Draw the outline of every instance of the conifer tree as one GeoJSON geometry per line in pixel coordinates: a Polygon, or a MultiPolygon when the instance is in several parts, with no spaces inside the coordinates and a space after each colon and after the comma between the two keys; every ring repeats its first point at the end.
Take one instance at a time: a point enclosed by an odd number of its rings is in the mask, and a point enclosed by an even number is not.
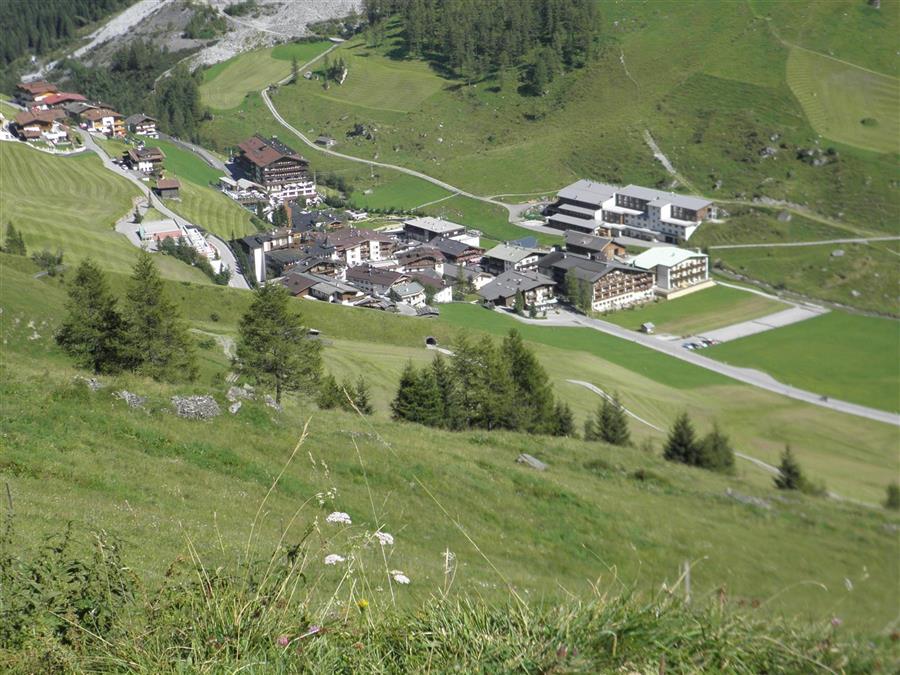
{"type": "Polygon", "coordinates": [[[599,432],[602,440],[607,443],[619,446],[626,446],[630,444],[630,434],[627,417],[624,409],[619,400],[618,393],[614,393],[611,400],[604,398],[600,411],[599,432]]]}
{"type": "Polygon", "coordinates": [[[102,271],[90,259],[82,261],[68,285],[67,315],[55,337],[57,344],[81,366],[90,368],[96,373],[112,373],[122,369],[124,362],[124,322],[117,308],[116,300],[111,294],[102,271]]]}
{"type": "Polygon", "coordinates": [[[565,402],[558,400],[555,405],[554,413],[555,423],[552,433],[556,436],[576,437],[574,417],[570,406],[565,402]]]}
{"type": "Polygon", "coordinates": [[[441,405],[441,426],[448,429],[454,430],[459,428],[461,418],[459,397],[455,381],[449,365],[443,355],[438,353],[433,360],[431,366],[433,376],[440,395],[441,405]]]}
{"type": "Polygon", "coordinates": [[[419,397],[419,375],[411,361],[408,361],[401,375],[397,393],[391,405],[393,419],[407,421],[418,421],[419,397]]]}
{"type": "Polygon", "coordinates": [[[195,380],[198,372],[193,341],[189,336],[178,307],[169,299],[156,266],[149,253],[141,251],[135,264],[128,285],[123,313],[126,324],[125,344],[130,365],[137,372],[162,381],[195,380]]]}
{"type": "Polygon", "coordinates": [[[734,452],[730,445],[728,437],[724,434],[716,423],[711,431],[703,440],[700,446],[698,465],[704,468],[725,473],[732,473],[734,469],[734,452]]]}
{"type": "Polygon", "coordinates": [[[347,391],[352,391],[353,395],[353,401],[358,411],[364,415],[371,415],[374,411],[371,401],[370,393],[368,385],[363,377],[359,376],[353,389],[347,391]]]}
{"type": "Polygon", "coordinates": [[[518,290],[515,295],[514,302],[514,310],[517,315],[524,315],[525,307],[525,300],[524,293],[520,290],[518,290]]]}
{"type": "Polygon", "coordinates": [[[694,429],[686,412],[676,418],[666,443],[663,455],[665,459],[691,465],[696,464],[698,452],[698,445],[694,429]]]}
{"type": "Polygon", "coordinates": [[[797,462],[789,445],[787,445],[781,457],[781,461],[778,468],[780,473],[774,478],[775,485],[778,489],[787,490],[804,490],[807,485],[806,479],[798,462],[797,462]]]}
{"type": "Polygon", "coordinates": [[[508,369],[514,386],[513,397],[516,404],[512,407],[515,418],[513,422],[514,428],[536,433],[551,433],[554,428],[554,404],[552,388],[546,372],[531,350],[526,347],[518,331],[512,329],[502,342],[501,350],[502,358],[508,369]]]}
{"type": "Polygon", "coordinates": [[[22,234],[14,226],[10,221],[7,226],[4,250],[8,254],[24,256],[27,254],[26,247],[22,234]]]}
{"type": "Polygon", "coordinates": [[[314,391],[318,385],[321,374],[321,342],[307,339],[307,329],[303,324],[301,316],[290,307],[291,298],[284,286],[276,283],[261,284],[254,292],[251,305],[240,321],[235,363],[240,372],[252,378],[257,382],[274,388],[276,402],[280,404],[282,395],[286,391],[314,391]]]}
{"type": "Polygon", "coordinates": [[[321,379],[316,400],[317,406],[321,409],[333,409],[341,406],[342,400],[344,396],[339,384],[331,373],[326,373],[321,379]]]}
{"type": "Polygon", "coordinates": [[[296,83],[299,78],[299,63],[296,55],[292,57],[291,68],[291,83],[296,83]]]}
{"type": "Polygon", "coordinates": [[[886,499],[884,505],[886,509],[893,510],[900,510],[900,484],[893,482],[886,487],[886,499]]]}
{"type": "Polygon", "coordinates": [[[477,426],[488,429],[517,429],[515,410],[517,403],[515,399],[516,385],[512,378],[509,366],[490,337],[486,336],[476,346],[482,366],[482,385],[479,390],[479,413],[477,417],[477,426]]]}

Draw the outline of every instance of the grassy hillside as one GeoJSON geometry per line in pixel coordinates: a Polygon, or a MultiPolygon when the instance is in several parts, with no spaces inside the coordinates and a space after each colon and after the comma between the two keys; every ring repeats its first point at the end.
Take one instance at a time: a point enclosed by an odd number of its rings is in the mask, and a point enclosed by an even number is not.
{"type": "MultiPolygon", "coordinates": [[[[63,250],[65,263],[75,263],[85,257],[101,258],[108,269],[127,272],[133,263],[136,249],[121,235],[113,230],[115,222],[132,210],[133,200],[140,194],[135,186],[105,169],[94,153],[70,157],[55,157],[18,144],[4,143],[0,155],[0,196],[3,226],[10,221],[23,232],[29,253],[45,248],[63,250]]],[[[159,265],[166,278],[203,283],[209,282],[201,272],[171,258],[160,258],[159,265]]]]}
{"type": "Polygon", "coordinates": [[[228,109],[239,105],[247,94],[259,91],[267,85],[283,78],[291,73],[291,63],[294,58],[302,65],[327,49],[331,45],[327,41],[303,43],[287,44],[245,53],[214,65],[203,72],[203,83],[200,88],[201,99],[204,104],[215,109],[228,109]]]}
{"type": "Polygon", "coordinates": [[[675,335],[691,335],[764,316],[789,308],[786,304],[753,294],[721,286],[716,286],[681,298],[653,303],[637,309],[613,312],[603,316],[604,320],[637,331],[644,322],[655,323],[657,333],[669,333],[675,335]]]}
{"type": "MultiPolygon", "coordinates": [[[[596,577],[648,590],[676,581],[682,561],[694,560],[692,580],[695,599],[713,597],[724,583],[730,603],[761,604],[760,612],[825,622],[837,614],[850,632],[875,633],[894,619],[896,599],[884,590],[897,587],[897,540],[889,531],[896,518],[881,511],[800,496],[780,496],[740,474],[732,479],[672,465],[645,451],[508,433],[448,433],[390,422],[382,411],[367,420],[339,412],[320,413],[304,399],[290,400],[283,415],[251,401],[238,412],[204,424],[175,418],[166,408],[173,392],[212,393],[224,403],[222,383],[173,388],[130,377],[104,378],[106,386],[95,394],[71,380],[76,373],[50,341],[63,293],[55,280],[34,280],[18,262],[3,265],[4,289],[2,323],[6,339],[0,382],[5,444],[0,473],[10,487],[16,510],[16,542],[33,542],[73,521],[76,532],[101,528],[124,538],[123,560],[152,586],[189,540],[209,570],[228,561],[243,547],[257,508],[309,419],[308,437],[266,504],[265,517],[257,526],[259,550],[270,550],[286,527],[293,542],[319,518],[312,553],[352,551],[352,536],[380,526],[396,536],[386,564],[409,575],[414,583],[395,591],[400,606],[416,606],[445,584],[440,554],[447,549],[457,556],[453,593],[474,593],[492,601],[510,597],[504,578],[525,598],[552,602],[570,593],[585,598],[596,577]],[[338,533],[321,521],[331,509],[350,512],[354,526],[338,533]],[[121,387],[148,397],[145,410],[133,410],[111,395],[121,387]],[[538,474],[512,461],[523,450],[548,461],[550,470],[538,474]],[[770,507],[748,506],[726,495],[728,489],[765,498],[770,507]],[[314,495],[333,489],[336,493],[318,506],[314,495]],[[30,340],[27,322],[34,321],[39,338],[30,340]]],[[[426,331],[448,336],[446,327],[305,302],[309,323],[318,327],[348,325],[348,336],[368,332],[368,341],[386,343],[352,367],[365,369],[370,379],[390,378],[402,359],[401,347],[426,331]]],[[[228,289],[172,286],[198,327],[233,331],[231,319],[247,296],[228,289]],[[220,314],[217,322],[208,317],[212,307],[220,314]]],[[[362,574],[374,576],[355,595],[386,604],[389,590],[377,582],[378,564],[362,548],[358,554],[362,574]]],[[[323,581],[307,593],[326,598],[340,579],[313,557],[309,574],[323,581]]],[[[326,357],[333,364],[343,348],[325,329],[326,357]]],[[[585,362],[601,363],[589,351],[572,356],[585,377],[585,362]]],[[[551,359],[562,360],[564,351],[552,350],[551,359]]]]}
{"type": "Polygon", "coordinates": [[[837,397],[844,397],[873,407],[895,411],[900,410],[899,367],[897,361],[897,350],[900,343],[900,321],[865,317],[839,312],[832,312],[803,322],[715,346],[706,352],[709,356],[736,365],[759,368],[792,385],[837,397]]]}

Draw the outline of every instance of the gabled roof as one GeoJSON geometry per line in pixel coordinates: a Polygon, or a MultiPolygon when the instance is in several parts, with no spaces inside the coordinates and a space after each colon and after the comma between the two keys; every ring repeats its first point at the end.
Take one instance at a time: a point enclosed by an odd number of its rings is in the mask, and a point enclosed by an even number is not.
{"type": "Polygon", "coordinates": [[[708,257],[704,254],[696,251],[669,246],[651,247],[631,260],[631,264],[641,269],[650,270],[659,265],[667,267],[672,267],[692,258],[708,257]]]}
{"type": "Polygon", "coordinates": [[[283,285],[292,295],[297,295],[319,283],[321,281],[313,276],[292,272],[279,279],[279,283],[283,285]]]}
{"type": "Polygon", "coordinates": [[[565,231],[565,242],[566,246],[574,246],[586,249],[591,251],[602,252],[608,246],[613,243],[613,239],[599,237],[572,231],[565,231]]]}
{"type": "Polygon", "coordinates": [[[26,111],[18,113],[15,117],[15,123],[20,127],[36,123],[42,125],[49,125],[61,117],[59,111],[49,110],[37,110],[33,111],[26,111]]]}
{"type": "Polygon", "coordinates": [[[82,117],[87,120],[92,121],[98,120],[107,117],[121,118],[122,114],[107,108],[92,108],[81,113],[82,117]]]}
{"type": "Polygon", "coordinates": [[[166,189],[180,189],[180,181],[176,179],[172,178],[161,178],[157,180],[157,189],[163,190],[166,189]]]}
{"type": "Polygon", "coordinates": [[[425,287],[429,287],[438,291],[448,287],[449,284],[445,282],[443,277],[432,270],[423,270],[423,271],[409,273],[411,278],[425,287]]]}
{"type": "Polygon", "coordinates": [[[129,148],[128,153],[129,158],[134,162],[143,161],[163,161],[166,157],[163,151],[157,147],[148,147],[146,146],[141,148],[129,148]]]}
{"type": "Polygon", "coordinates": [[[68,102],[85,102],[88,100],[83,96],[77,93],[65,92],[58,92],[44,98],[41,102],[42,104],[51,105],[55,105],[68,102]]]}
{"type": "Polygon", "coordinates": [[[36,95],[58,91],[56,86],[44,80],[38,80],[40,81],[26,82],[22,82],[17,85],[17,89],[24,91],[32,95],[36,95]]]}
{"type": "Polygon", "coordinates": [[[480,276],[484,276],[490,278],[494,276],[486,272],[479,267],[475,266],[458,265],[451,263],[444,263],[444,278],[456,281],[458,278],[460,268],[462,268],[463,277],[467,280],[476,278],[480,276]]]}
{"type": "Polygon", "coordinates": [[[445,259],[443,255],[438,249],[428,246],[421,246],[409,250],[400,252],[396,254],[396,258],[403,264],[424,259],[433,259],[437,262],[441,262],[445,259]]]}
{"type": "Polygon", "coordinates": [[[346,275],[347,281],[351,283],[356,282],[369,282],[377,285],[390,286],[400,280],[405,278],[405,274],[386,269],[374,267],[367,265],[361,265],[347,270],[346,275]]]}
{"type": "Polygon", "coordinates": [[[464,254],[469,251],[483,252],[483,249],[465,243],[460,241],[443,237],[435,237],[428,242],[429,246],[435,247],[443,254],[450,257],[457,257],[464,254]]]}
{"type": "Polygon", "coordinates": [[[553,279],[536,272],[520,272],[511,270],[495,278],[478,291],[479,295],[490,301],[494,301],[515,296],[518,291],[527,292],[544,286],[555,286],[553,279]]]}
{"type": "Polygon", "coordinates": [[[409,297],[424,293],[425,289],[418,281],[413,281],[408,283],[395,285],[392,290],[401,298],[409,297]]]}
{"type": "Polygon", "coordinates": [[[156,119],[147,115],[143,113],[138,113],[128,116],[125,120],[126,125],[131,126],[142,124],[148,122],[157,123],[156,119]]]}
{"type": "Polygon", "coordinates": [[[295,151],[274,138],[267,139],[256,133],[254,136],[242,142],[238,146],[247,160],[260,167],[265,167],[280,159],[288,159],[305,163],[307,161],[295,151]]]}

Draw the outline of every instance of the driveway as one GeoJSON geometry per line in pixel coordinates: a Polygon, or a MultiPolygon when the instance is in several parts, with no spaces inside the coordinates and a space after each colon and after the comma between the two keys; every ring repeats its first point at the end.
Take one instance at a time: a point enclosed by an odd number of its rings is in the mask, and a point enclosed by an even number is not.
{"type": "MultiPolygon", "coordinates": [[[[712,340],[724,342],[752,335],[806,320],[827,313],[828,309],[812,306],[795,306],[788,309],[759,318],[734,324],[721,328],[702,333],[702,337],[712,340]]],[[[680,342],[692,342],[690,338],[680,342]]]]}
{"type": "MultiPolygon", "coordinates": [[[[114,172],[138,186],[141,191],[148,199],[151,206],[183,227],[191,227],[203,230],[204,228],[187,220],[173,211],[149,189],[148,185],[131,171],[113,162],[107,153],[94,139],[90,133],[78,130],[86,148],[96,153],[101,159],[105,168],[114,172]]],[[[207,232],[207,240],[217,251],[225,267],[231,271],[231,277],[228,285],[233,288],[250,289],[249,285],[245,278],[239,273],[236,260],[231,250],[223,240],[207,232]]],[[[131,242],[135,244],[135,238],[123,224],[123,232],[131,242]]]]}

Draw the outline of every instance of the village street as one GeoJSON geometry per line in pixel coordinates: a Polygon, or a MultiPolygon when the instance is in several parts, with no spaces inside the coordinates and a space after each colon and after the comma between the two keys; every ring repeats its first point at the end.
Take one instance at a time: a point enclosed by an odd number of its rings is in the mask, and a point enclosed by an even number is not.
{"type": "MultiPolygon", "coordinates": [[[[79,130],[78,132],[88,150],[95,152],[101,159],[105,168],[118,174],[138,186],[147,197],[152,207],[167,217],[172,218],[175,222],[184,227],[193,227],[203,230],[202,225],[192,223],[174,212],[148,188],[147,184],[135,177],[131,171],[113,162],[104,149],[96,143],[90,133],[79,130]]],[[[205,233],[206,238],[210,245],[215,248],[224,266],[232,272],[228,285],[233,288],[250,289],[249,285],[244,277],[238,271],[236,260],[231,250],[224,241],[209,233],[205,233]]],[[[128,238],[131,243],[136,244],[137,240],[127,232],[121,232],[128,238]]]]}

